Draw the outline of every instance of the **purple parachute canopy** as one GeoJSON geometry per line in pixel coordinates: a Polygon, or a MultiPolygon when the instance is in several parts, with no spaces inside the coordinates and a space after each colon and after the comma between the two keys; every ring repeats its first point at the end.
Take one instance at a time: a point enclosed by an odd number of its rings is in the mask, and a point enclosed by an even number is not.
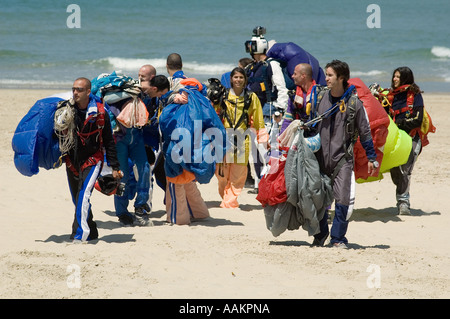
{"type": "Polygon", "coordinates": [[[326,85],[325,76],[323,71],[319,64],[318,60],[313,56],[296,44],[291,42],[286,43],[276,43],[271,47],[267,53],[268,57],[276,59],[281,60],[287,63],[287,70],[290,75],[292,75],[294,71],[296,65],[300,63],[307,63],[311,65],[313,73],[313,78],[317,84],[326,85]]]}

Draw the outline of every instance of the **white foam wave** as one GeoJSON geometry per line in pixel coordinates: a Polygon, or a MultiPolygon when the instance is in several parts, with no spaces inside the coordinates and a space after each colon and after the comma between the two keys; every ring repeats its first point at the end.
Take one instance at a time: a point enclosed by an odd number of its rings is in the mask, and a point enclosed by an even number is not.
{"type": "Polygon", "coordinates": [[[376,76],[384,74],[384,72],[379,70],[372,70],[367,72],[357,71],[351,72],[351,76],[354,77],[371,76],[376,76]]]}
{"type": "Polygon", "coordinates": [[[13,88],[19,87],[42,88],[53,88],[57,87],[64,88],[68,87],[70,88],[72,84],[71,82],[57,81],[35,80],[25,80],[5,79],[0,79],[0,87],[15,87],[13,88]]]}
{"type": "MultiPolygon", "coordinates": [[[[131,71],[136,72],[142,65],[147,64],[151,64],[157,69],[158,73],[164,73],[166,65],[166,59],[137,59],[127,58],[112,57],[108,57],[100,60],[101,61],[105,61],[110,64],[113,68],[115,70],[131,71]]],[[[204,74],[220,74],[231,70],[234,66],[230,64],[225,64],[221,63],[215,64],[202,64],[195,61],[191,62],[187,62],[183,61],[183,68],[187,73],[204,74]]]]}
{"type": "Polygon", "coordinates": [[[450,82],[450,73],[447,73],[443,75],[444,81],[446,82],[450,82]]]}
{"type": "Polygon", "coordinates": [[[435,56],[439,58],[450,58],[450,48],[439,46],[433,46],[431,50],[431,53],[435,56]]]}
{"type": "Polygon", "coordinates": [[[162,59],[131,59],[115,57],[108,57],[101,60],[108,62],[114,69],[121,70],[132,71],[137,72],[141,66],[145,64],[149,64],[153,65],[156,69],[165,67],[166,60],[162,59]]]}

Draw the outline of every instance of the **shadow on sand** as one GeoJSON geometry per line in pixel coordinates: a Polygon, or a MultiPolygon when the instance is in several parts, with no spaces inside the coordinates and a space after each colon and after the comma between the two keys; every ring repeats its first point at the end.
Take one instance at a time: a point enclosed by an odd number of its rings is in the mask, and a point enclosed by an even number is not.
{"type": "MultiPolygon", "coordinates": [[[[262,208],[263,207],[259,204],[240,204],[239,207],[239,209],[246,212],[256,210],[261,210],[262,208]]],[[[208,208],[220,208],[220,205],[221,201],[205,201],[206,204],[208,208]]]]}
{"type": "Polygon", "coordinates": [[[411,215],[398,215],[397,207],[390,207],[382,209],[377,209],[370,207],[367,208],[355,209],[349,221],[364,222],[373,222],[380,221],[385,223],[390,222],[396,222],[401,221],[405,217],[415,217],[436,215],[440,215],[441,213],[436,211],[434,212],[425,212],[420,209],[411,209],[411,215]]]}
{"type": "MultiPolygon", "coordinates": [[[[109,243],[126,243],[133,242],[137,241],[132,237],[135,235],[131,234],[111,234],[113,235],[109,235],[103,236],[97,239],[86,242],[88,244],[95,244],[101,241],[109,243]]],[[[40,242],[47,243],[51,242],[60,244],[63,243],[70,244],[74,241],[70,238],[70,234],[65,234],[63,235],[52,235],[46,239],[44,240],[36,240],[36,242],[40,242]]]]}
{"type": "MultiPolygon", "coordinates": [[[[326,245],[322,247],[312,247],[311,243],[312,244],[313,239],[311,236],[311,242],[301,241],[292,241],[294,240],[287,241],[272,241],[268,244],[270,245],[279,246],[288,246],[301,247],[322,248],[333,248],[329,245],[326,245]]],[[[354,243],[348,243],[348,245],[347,245],[349,249],[361,250],[368,249],[389,249],[390,247],[389,245],[379,244],[380,245],[368,246],[364,246],[354,243]]]]}

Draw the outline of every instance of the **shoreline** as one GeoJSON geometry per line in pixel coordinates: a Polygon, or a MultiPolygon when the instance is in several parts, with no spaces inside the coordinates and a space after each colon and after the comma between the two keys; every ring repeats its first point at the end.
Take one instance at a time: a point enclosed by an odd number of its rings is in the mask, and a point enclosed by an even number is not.
{"type": "MultiPolygon", "coordinates": [[[[0,91],[10,91],[8,90],[17,91],[50,91],[54,92],[52,94],[60,93],[63,92],[70,91],[70,87],[68,88],[59,88],[61,89],[55,88],[1,88],[0,86],[0,91]]],[[[435,91],[431,92],[426,92],[426,91],[421,94],[426,95],[441,95],[450,96],[450,91],[448,92],[435,91]]]]}

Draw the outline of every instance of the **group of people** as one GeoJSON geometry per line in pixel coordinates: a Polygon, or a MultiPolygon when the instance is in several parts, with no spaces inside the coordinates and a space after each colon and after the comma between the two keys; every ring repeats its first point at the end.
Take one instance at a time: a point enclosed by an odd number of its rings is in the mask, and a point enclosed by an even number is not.
{"type": "MultiPolygon", "coordinates": [[[[72,88],[77,130],[76,144],[66,156],[70,189],[76,209],[71,238],[77,241],[86,241],[98,238],[98,232],[93,217],[89,199],[104,162],[103,152],[105,152],[107,164],[111,167],[113,178],[125,184],[125,191],[114,196],[114,206],[121,225],[147,225],[152,202],[151,187],[153,170],[161,154],[159,132],[153,128],[152,134],[146,131],[151,125],[127,128],[119,125],[119,129],[112,130],[109,112],[105,112],[102,103],[91,94],[91,82],[85,78],[78,78],[72,88]],[[128,212],[128,204],[134,195],[127,192],[127,186],[133,179],[137,180],[135,204],[135,212],[128,212]],[[137,172],[137,178],[132,175],[133,164],[137,172]]],[[[241,59],[240,65],[222,77],[222,84],[227,88],[221,98],[211,102],[226,129],[246,131],[251,128],[256,138],[246,135],[242,145],[227,148],[227,154],[222,161],[217,163],[215,174],[218,181],[218,192],[222,199],[220,206],[224,208],[239,208],[238,198],[245,185],[250,165],[254,165],[255,189],[261,175],[264,159],[263,154],[272,147],[274,140],[269,138],[275,126],[282,133],[294,119],[306,122],[310,115],[311,91],[316,84],[313,78],[311,65],[304,63],[296,65],[292,78],[296,87],[291,91],[287,89],[279,62],[267,58],[268,43],[260,43],[248,49],[252,59],[241,59]],[[250,164],[251,150],[254,146],[259,151],[250,164]]],[[[320,221],[320,233],[314,235],[313,245],[323,246],[329,235],[331,246],[346,248],[348,241],[346,237],[349,219],[353,209],[355,182],[353,172],[354,160],[350,149],[354,142],[354,134],[348,130],[348,118],[352,109],[352,124],[357,132],[367,157],[369,174],[374,174],[379,164],[373,145],[369,121],[365,108],[354,92],[348,92],[350,72],[348,64],[338,60],[333,60],[325,66],[326,86],[324,93],[316,107],[317,114],[331,114],[318,121],[313,133],[320,134],[321,147],[315,154],[322,173],[331,177],[335,206],[335,216],[330,230],[328,224],[328,211],[320,221]],[[344,107],[342,112],[329,112],[352,103],[352,107],[344,107]]],[[[423,115],[423,101],[420,90],[415,83],[412,71],[406,67],[395,69],[392,77],[391,100],[387,110],[399,128],[410,134],[413,140],[412,149],[407,164],[391,169],[391,177],[396,186],[397,206],[400,214],[410,214],[409,189],[411,173],[422,146],[419,131],[423,115]]],[[[178,93],[181,79],[185,79],[180,55],[174,53],[167,57],[167,70],[169,77],[158,75],[152,66],[146,65],[139,70],[139,81],[142,98],[152,119],[156,122],[163,106],[162,97],[172,92],[178,93]]],[[[160,182],[165,194],[167,221],[174,224],[189,224],[192,218],[204,218],[210,215],[194,179],[184,183],[174,183],[167,179],[160,182]]],[[[188,96],[179,93],[171,103],[186,103],[188,96]]],[[[117,115],[123,105],[111,105],[112,114],[117,115]]],[[[311,133],[311,127],[303,126],[305,134],[311,133]]]]}

